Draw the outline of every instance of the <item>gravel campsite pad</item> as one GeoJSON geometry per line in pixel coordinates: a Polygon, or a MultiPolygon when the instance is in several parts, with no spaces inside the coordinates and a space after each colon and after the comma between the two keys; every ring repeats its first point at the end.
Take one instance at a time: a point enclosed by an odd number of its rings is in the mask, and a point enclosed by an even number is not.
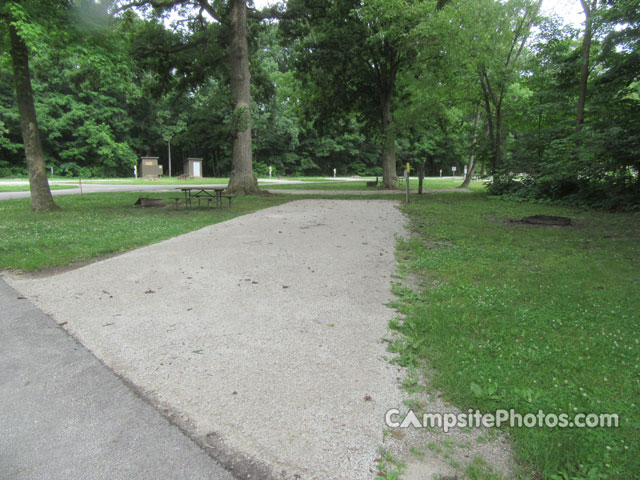
{"type": "Polygon", "coordinates": [[[214,446],[228,463],[251,465],[243,471],[270,471],[274,477],[314,479],[370,479],[383,437],[384,412],[401,404],[403,397],[397,386],[399,371],[385,360],[386,350],[382,340],[395,313],[384,305],[391,299],[395,236],[404,232],[403,216],[392,201],[303,200],[264,210],[48,278],[13,278],[11,283],[67,329],[107,365],[130,382],[202,444],[214,446]]]}

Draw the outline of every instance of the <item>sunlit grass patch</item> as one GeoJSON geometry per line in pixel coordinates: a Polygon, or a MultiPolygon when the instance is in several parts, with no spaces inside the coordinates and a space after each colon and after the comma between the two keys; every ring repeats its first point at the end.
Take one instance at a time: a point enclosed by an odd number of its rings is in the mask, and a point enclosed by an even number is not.
{"type": "Polygon", "coordinates": [[[103,255],[114,254],[156,242],[260,209],[281,204],[289,200],[285,197],[236,197],[230,207],[212,208],[176,209],[172,207],[141,209],[131,207],[140,196],[150,196],[154,198],[166,198],[177,195],[163,194],[143,194],[135,192],[60,196],[55,199],[62,210],[53,212],[32,212],[29,207],[30,199],[0,201],[0,268],[30,270],[63,265],[103,255]]]}
{"type": "Polygon", "coordinates": [[[397,246],[402,271],[418,282],[410,288],[398,288],[398,308],[406,318],[394,325],[404,334],[395,346],[401,362],[419,367],[427,365],[435,371],[434,384],[462,409],[477,408],[485,412],[513,408],[520,413],[618,413],[621,427],[588,429],[513,428],[516,455],[529,472],[544,478],[640,478],[640,296],[640,228],[637,215],[622,215],[503,201],[480,195],[416,197],[405,209],[409,217],[414,235],[397,246]],[[534,214],[563,215],[575,220],[572,227],[525,226],[507,221],[534,214]]]}

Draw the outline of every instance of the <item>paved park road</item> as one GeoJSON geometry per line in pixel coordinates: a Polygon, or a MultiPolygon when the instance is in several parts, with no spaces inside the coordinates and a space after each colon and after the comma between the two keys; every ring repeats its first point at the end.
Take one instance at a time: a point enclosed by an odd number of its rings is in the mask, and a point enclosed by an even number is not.
{"type": "Polygon", "coordinates": [[[69,336],[57,324],[0,279],[0,424],[0,479],[23,480],[130,480],[183,479],[232,480],[232,476],[222,468],[199,447],[137,395],[88,351],[69,336]]]}
{"type": "MultiPolygon", "coordinates": [[[[359,480],[372,478],[383,437],[385,411],[402,405],[402,395],[397,386],[400,371],[385,360],[388,322],[396,313],[384,304],[389,301],[394,259],[395,235],[404,233],[404,220],[395,203],[388,201],[301,200],[250,214],[49,278],[12,278],[12,285],[52,316],[103,362],[134,385],[160,409],[166,409],[185,430],[243,478],[251,473],[251,478],[359,480]]],[[[116,402],[101,401],[105,408],[116,408],[124,394],[118,394],[116,402]]],[[[49,389],[59,380],[53,375],[49,389]]],[[[141,427],[140,438],[149,434],[141,427]]]]}

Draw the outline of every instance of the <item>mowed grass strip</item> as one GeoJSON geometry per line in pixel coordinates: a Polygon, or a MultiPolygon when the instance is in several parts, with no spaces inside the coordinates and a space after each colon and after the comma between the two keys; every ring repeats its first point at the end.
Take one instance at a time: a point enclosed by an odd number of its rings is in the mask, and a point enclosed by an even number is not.
{"type": "MultiPolygon", "coordinates": [[[[262,189],[277,190],[279,189],[292,190],[367,190],[374,191],[380,189],[377,187],[366,187],[367,180],[345,181],[328,181],[314,181],[313,183],[299,184],[293,184],[261,185],[262,189]]],[[[462,178],[451,179],[449,178],[425,178],[423,184],[423,190],[440,189],[454,189],[460,186],[463,180],[462,178]]],[[[485,191],[485,186],[483,181],[473,181],[468,188],[474,191],[485,191]]],[[[418,189],[418,179],[410,179],[410,187],[413,191],[418,189]]],[[[406,187],[403,180],[396,182],[396,187],[400,193],[406,187]]],[[[380,176],[379,186],[382,180],[380,176]]],[[[394,193],[392,190],[388,193],[394,193]]]]}
{"type": "MultiPolygon", "coordinates": [[[[187,178],[181,179],[176,176],[170,177],[164,176],[154,180],[142,178],[127,178],[105,179],[96,178],[94,179],[83,179],[82,182],[92,184],[108,184],[115,185],[119,184],[130,185],[177,185],[212,184],[228,184],[229,177],[217,177],[187,178]]],[[[311,182],[324,182],[331,181],[327,178],[319,177],[275,177],[274,175],[273,179],[265,178],[259,178],[260,183],[279,180],[287,180],[311,182]]],[[[73,181],[77,183],[79,179],[72,179],[61,177],[56,180],[65,181],[73,181]]],[[[342,181],[338,179],[334,181],[342,181]]]]}
{"type": "MultiPolygon", "coordinates": [[[[24,185],[20,184],[18,185],[6,184],[4,185],[0,183],[0,192],[16,192],[29,191],[30,189],[29,185],[24,185]]],[[[50,185],[50,190],[60,190],[78,188],[74,185],[50,185]]]]}
{"type": "Polygon", "coordinates": [[[169,195],[140,193],[134,192],[60,196],[55,199],[61,210],[54,212],[32,212],[29,207],[30,199],[0,201],[0,269],[34,270],[65,265],[99,256],[118,253],[166,239],[241,215],[290,201],[285,197],[236,197],[229,208],[225,200],[222,208],[175,209],[172,205],[162,208],[131,208],[140,196],[168,199],[169,195]]]}
{"type": "Polygon", "coordinates": [[[640,216],[629,214],[616,214],[504,201],[479,194],[465,195],[439,195],[413,199],[413,203],[403,207],[409,217],[413,237],[398,243],[400,271],[408,284],[397,287],[397,307],[405,318],[391,323],[402,334],[393,347],[401,363],[418,368],[428,367],[434,387],[463,410],[474,407],[484,412],[513,408],[520,414],[543,412],[559,414],[618,413],[619,428],[517,428],[510,430],[524,478],[579,479],[640,479],[640,268],[640,216]],[[575,223],[572,227],[543,227],[512,223],[508,220],[536,214],[569,216],[575,223]]]}

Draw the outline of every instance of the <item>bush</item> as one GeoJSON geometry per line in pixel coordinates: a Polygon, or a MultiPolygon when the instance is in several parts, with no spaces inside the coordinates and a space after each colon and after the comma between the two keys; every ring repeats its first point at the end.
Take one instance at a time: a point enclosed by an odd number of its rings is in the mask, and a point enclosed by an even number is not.
{"type": "Polygon", "coordinates": [[[490,194],[515,199],[532,200],[563,203],[580,206],[611,210],[631,210],[640,211],[640,182],[631,174],[618,173],[609,175],[603,179],[594,179],[586,177],[568,176],[529,175],[521,178],[516,178],[505,175],[494,176],[493,181],[489,183],[488,190],[490,194]]]}

